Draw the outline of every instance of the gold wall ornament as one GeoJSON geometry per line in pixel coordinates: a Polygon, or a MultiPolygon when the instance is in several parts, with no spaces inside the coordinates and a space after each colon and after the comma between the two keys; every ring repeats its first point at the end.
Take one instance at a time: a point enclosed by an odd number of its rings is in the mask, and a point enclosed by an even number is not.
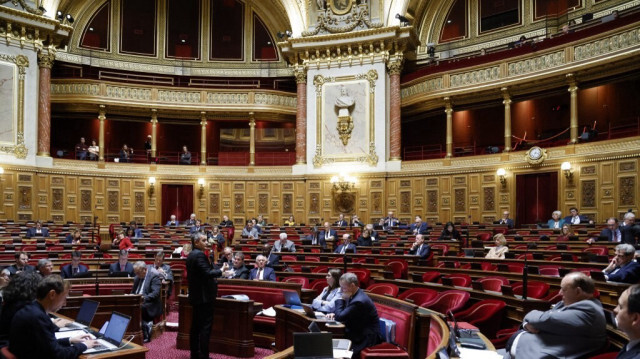
{"type": "Polygon", "coordinates": [[[326,11],[320,13],[312,30],[302,32],[302,37],[318,35],[320,32],[327,33],[340,33],[351,32],[359,26],[372,29],[383,27],[383,22],[371,21],[369,8],[369,4],[365,2],[355,5],[355,0],[328,0],[328,7],[326,11]]]}
{"type": "Polygon", "coordinates": [[[19,159],[25,159],[28,154],[28,149],[25,144],[24,137],[24,113],[25,91],[25,81],[26,69],[29,65],[29,59],[23,55],[12,56],[4,54],[0,54],[0,61],[4,60],[4,61],[12,63],[16,65],[18,70],[17,95],[17,116],[14,116],[16,125],[16,136],[14,144],[0,146],[0,152],[3,152],[12,154],[19,159]]]}
{"type": "Polygon", "coordinates": [[[351,11],[351,10],[353,6],[354,0],[328,0],[329,6],[332,12],[337,15],[343,15],[351,11]]]}
{"type": "Polygon", "coordinates": [[[10,2],[15,6],[19,5],[26,11],[33,14],[39,15],[43,15],[44,11],[40,9],[31,7],[25,0],[0,0],[0,5],[10,2]]]}
{"type": "Polygon", "coordinates": [[[343,145],[347,145],[351,135],[354,125],[351,116],[338,116],[337,130],[343,145]]]}
{"type": "Polygon", "coordinates": [[[342,85],[340,89],[341,95],[337,98],[335,106],[338,110],[337,130],[343,145],[347,145],[351,135],[354,125],[350,114],[355,104],[355,99],[350,96],[346,88],[342,85]]]}

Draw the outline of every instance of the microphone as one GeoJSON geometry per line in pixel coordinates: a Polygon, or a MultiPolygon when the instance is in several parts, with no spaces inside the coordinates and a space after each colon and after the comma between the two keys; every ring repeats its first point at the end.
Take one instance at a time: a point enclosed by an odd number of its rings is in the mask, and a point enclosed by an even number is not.
{"type": "Polygon", "coordinates": [[[528,244],[525,251],[524,266],[522,280],[523,286],[522,297],[523,301],[527,299],[528,285],[528,266],[527,262],[528,252],[528,244]]]}

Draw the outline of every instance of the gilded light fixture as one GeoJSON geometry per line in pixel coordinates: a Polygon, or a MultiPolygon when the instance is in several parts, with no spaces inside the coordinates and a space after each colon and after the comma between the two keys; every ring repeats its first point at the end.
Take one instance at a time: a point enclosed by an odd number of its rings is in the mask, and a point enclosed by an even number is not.
{"type": "Polygon", "coordinates": [[[500,180],[500,182],[503,188],[506,187],[506,170],[503,168],[499,168],[496,173],[500,180]]]}
{"type": "Polygon", "coordinates": [[[154,193],[155,189],[156,178],[154,177],[149,177],[148,182],[149,182],[149,186],[148,193],[149,197],[152,197],[154,193]]]}
{"type": "Polygon", "coordinates": [[[200,199],[202,199],[204,194],[204,186],[205,182],[204,178],[199,178],[198,181],[199,186],[199,190],[198,195],[200,199]]]}
{"type": "Polygon", "coordinates": [[[570,163],[568,162],[563,162],[561,165],[561,169],[563,172],[567,180],[571,181],[571,180],[573,176],[573,171],[570,163]]]}
{"type": "Polygon", "coordinates": [[[331,178],[330,182],[332,183],[332,187],[334,191],[346,192],[352,190],[355,186],[356,182],[356,178],[351,176],[347,174],[339,174],[341,175],[336,175],[331,178]]]}

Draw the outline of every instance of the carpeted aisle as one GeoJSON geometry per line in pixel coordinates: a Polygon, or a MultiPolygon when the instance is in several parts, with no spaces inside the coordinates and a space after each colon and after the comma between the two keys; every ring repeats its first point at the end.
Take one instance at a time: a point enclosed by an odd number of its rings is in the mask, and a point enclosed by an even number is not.
{"type": "MultiPolygon", "coordinates": [[[[173,331],[168,327],[163,334],[150,342],[143,345],[149,349],[146,355],[146,359],[189,359],[190,355],[189,351],[176,349],[176,345],[177,331],[173,331]]],[[[271,350],[257,347],[255,349],[255,358],[263,358],[274,353],[271,350]]],[[[167,317],[167,322],[178,323],[178,312],[171,312],[167,317]]],[[[237,358],[235,357],[211,353],[209,357],[216,359],[237,358]]]]}

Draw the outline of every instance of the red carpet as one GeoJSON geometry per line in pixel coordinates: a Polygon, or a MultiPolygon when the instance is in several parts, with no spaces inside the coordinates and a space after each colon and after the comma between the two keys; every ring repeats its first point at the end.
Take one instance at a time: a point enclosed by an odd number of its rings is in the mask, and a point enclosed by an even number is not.
{"type": "MultiPolygon", "coordinates": [[[[150,342],[143,345],[149,349],[146,355],[146,359],[153,359],[157,358],[168,359],[190,359],[190,352],[187,350],[176,349],[176,343],[177,331],[171,331],[168,327],[163,334],[150,342]]],[[[255,358],[263,358],[274,353],[272,350],[255,347],[255,358]]],[[[167,322],[178,323],[178,313],[172,311],[167,316],[167,322]]],[[[216,359],[236,358],[236,357],[210,353],[210,357],[216,359]]]]}

